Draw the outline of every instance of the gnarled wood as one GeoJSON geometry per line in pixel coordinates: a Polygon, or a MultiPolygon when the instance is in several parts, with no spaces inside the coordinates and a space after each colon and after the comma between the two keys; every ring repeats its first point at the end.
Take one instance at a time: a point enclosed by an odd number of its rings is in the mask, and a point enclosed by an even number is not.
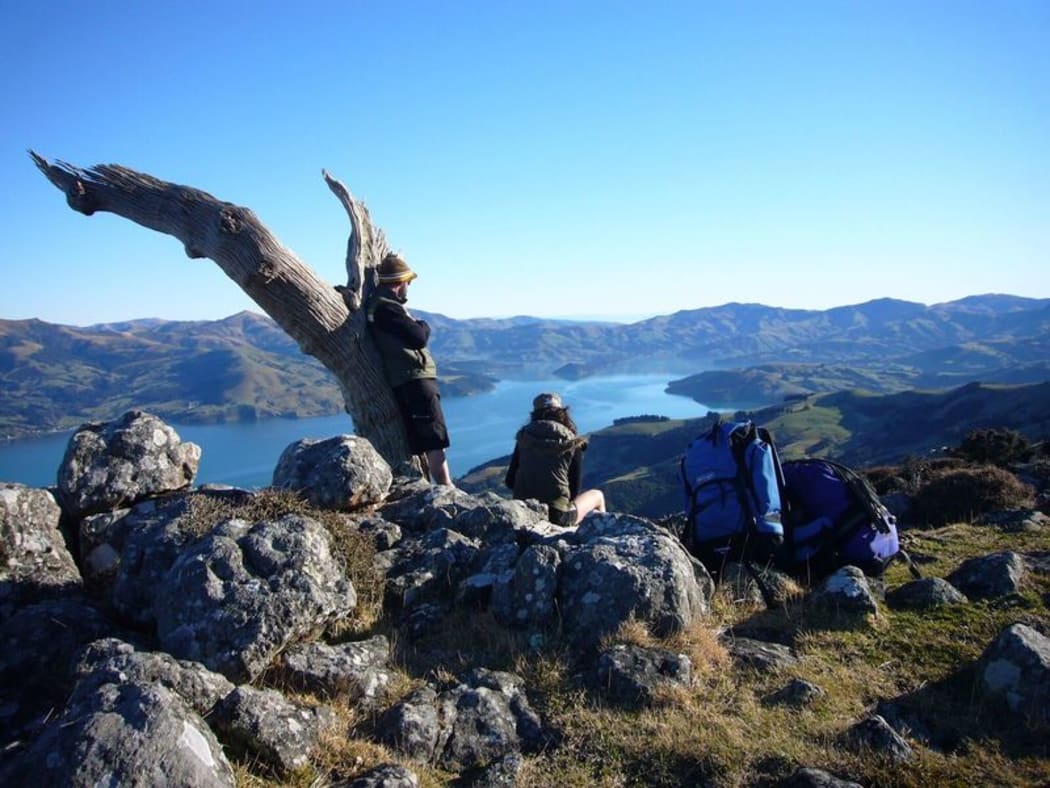
{"type": "Polygon", "coordinates": [[[372,225],[367,207],[354,199],[345,185],[322,169],[322,174],[330,189],[347,211],[351,226],[346,255],[347,286],[337,286],[351,312],[358,309],[376,284],[374,275],[366,282],[366,274],[374,274],[375,268],[389,249],[383,232],[372,225]]]}
{"type": "Polygon", "coordinates": [[[367,293],[368,271],[375,268],[387,246],[382,232],[372,226],[366,208],[355,201],[343,184],[324,173],[327,183],[346,208],[352,225],[347,255],[348,273],[352,262],[355,298],[346,300],[270,232],[249,209],[221,201],[198,189],[171,183],[118,165],[99,165],[85,169],[60,161],[50,162],[30,150],[34,163],[65,196],[71,208],[88,216],[98,211],[111,212],[148,228],[178,238],[191,258],[209,257],[297,342],[302,351],[318,359],[336,378],[358,434],[367,438],[392,466],[411,457],[394,397],[384,378],[379,354],[368,335],[365,316],[358,307],[367,293]]]}

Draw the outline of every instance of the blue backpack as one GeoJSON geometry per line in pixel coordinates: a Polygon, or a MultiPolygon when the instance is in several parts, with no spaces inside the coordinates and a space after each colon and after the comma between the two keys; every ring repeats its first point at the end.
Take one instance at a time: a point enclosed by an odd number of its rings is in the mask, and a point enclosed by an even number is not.
{"type": "Polygon", "coordinates": [[[688,549],[702,561],[716,575],[728,560],[770,560],[782,541],[784,532],[781,522],[781,486],[780,465],[772,439],[767,430],[757,428],[751,421],[716,423],[709,432],[698,437],[689,444],[680,463],[680,476],[686,497],[687,525],[682,538],[688,549]]]}
{"type": "Polygon", "coordinates": [[[826,459],[812,458],[786,461],[782,465],[788,513],[785,519],[785,544],[778,558],[780,567],[794,574],[819,578],[845,565],[857,566],[870,576],[880,576],[890,561],[897,557],[908,560],[900,548],[895,518],[882,503],[868,480],[848,467],[826,459]]]}

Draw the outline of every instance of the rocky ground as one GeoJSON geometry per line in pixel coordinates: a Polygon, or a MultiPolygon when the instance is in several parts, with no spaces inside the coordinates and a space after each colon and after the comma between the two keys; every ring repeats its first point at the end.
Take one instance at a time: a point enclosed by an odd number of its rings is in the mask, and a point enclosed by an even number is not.
{"type": "MultiPolygon", "coordinates": [[[[201,453],[148,413],[131,412],[118,421],[83,428],[72,438],[54,490],[0,484],[0,657],[1,781],[7,785],[608,785],[817,785],[1046,784],[1050,779],[1050,577],[1050,530],[1044,513],[1021,507],[902,534],[924,576],[915,580],[899,565],[876,581],[850,566],[808,585],[767,570],[768,607],[748,573],[729,570],[719,584],[681,546],[671,526],[620,513],[589,516],[577,530],[547,523],[544,507],[430,485],[388,467],[365,440],[351,436],[291,445],[277,465],[273,491],[191,487],[201,453]]],[[[905,519],[911,499],[898,489],[886,496],[905,519]]]]}

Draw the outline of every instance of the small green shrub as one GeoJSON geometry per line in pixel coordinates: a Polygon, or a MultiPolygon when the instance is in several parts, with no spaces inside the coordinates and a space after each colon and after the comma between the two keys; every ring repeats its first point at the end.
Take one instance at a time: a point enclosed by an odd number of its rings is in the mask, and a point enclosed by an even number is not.
{"type": "Polygon", "coordinates": [[[997,510],[1030,507],[1034,501],[1034,491],[1010,472],[992,465],[977,466],[945,469],[934,473],[928,482],[919,488],[913,499],[913,510],[916,521],[933,526],[969,521],[982,514],[997,510]]]}

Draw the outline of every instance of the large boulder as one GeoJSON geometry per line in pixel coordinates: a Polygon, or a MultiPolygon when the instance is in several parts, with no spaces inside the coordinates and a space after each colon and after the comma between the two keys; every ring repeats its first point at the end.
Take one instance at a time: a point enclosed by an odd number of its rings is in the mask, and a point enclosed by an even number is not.
{"type": "Polygon", "coordinates": [[[145,500],[130,508],[86,517],[80,522],[80,540],[87,584],[101,597],[110,599],[114,609],[123,617],[137,626],[148,627],[155,623],[154,596],[180,553],[208,532],[216,524],[209,519],[201,523],[192,512],[198,498],[217,498],[234,502],[244,501],[251,494],[241,491],[194,491],[145,500]]]}
{"type": "Polygon", "coordinates": [[[393,477],[391,468],[367,439],[354,435],[343,435],[323,440],[303,439],[289,445],[282,453],[273,474],[272,487],[300,492],[313,505],[321,509],[350,510],[380,502],[389,491],[393,477]]]}
{"type": "Polygon", "coordinates": [[[1011,710],[1024,715],[1040,727],[1050,727],[1050,638],[1026,625],[1017,623],[1003,630],[995,641],[989,645],[980,659],[978,667],[981,687],[985,694],[1005,701],[1011,710]]]}
{"type": "Polygon", "coordinates": [[[102,785],[144,788],[193,786],[234,788],[236,781],[231,767],[209,726],[187,703],[160,683],[123,682],[79,685],[63,714],[51,721],[31,745],[3,771],[9,785],[65,786],[91,788],[102,785]]]}
{"type": "Polygon", "coordinates": [[[339,559],[332,554],[329,535],[320,522],[290,513],[278,519],[250,523],[240,520],[229,520],[181,553],[156,590],[153,605],[157,623],[157,635],[163,648],[176,657],[198,661],[238,683],[251,680],[260,674],[283,648],[349,616],[356,604],[356,595],[339,559]]]}
{"type": "Polygon", "coordinates": [[[617,631],[621,625],[632,619],[644,622],[656,635],[664,636],[687,627],[708,611],[714,584],[709,574],[670,533],[645,520],[625,515],[602,514],[587,519],[575,536],[580,542],[565,549],[558,571],[558,605],[565,634],[577,648],[588,650],[598,646],[602,638],[617,631]]]}
{"type": "Polygon", "coordinates": [[[380,509],[383,518],[400,526],[404,531],[419,533],[441,528],[449,528],[490,545],[518,540],[528,542],[549,536],[553,527],[545,519],[545,507],[531,502],[503,499],[490,492],[475,496],[454,487],[422,484],[415,484],[398,490],[398,498],[392,489],[390,500],[380,509]]]}
{"type": "Polygon", "coordinates": [[[62,509],[73,518],[126,506],[148,497],[189,487],[196,475],[201,455],[200,447],[191,443],[183,443],[174,429],[153,415],[139,411],[130,411],[116,421],[85,424],[71,437],[58,472],[58,492],[62,509]]]}
{"type": "Polygon", "coordinates": [[[81,575],[59,529],[60,509],[49,491],[16,484],[0,483],[0,617],[10,616],[18,606],[80,589],[82,585],[81,575]]]}

